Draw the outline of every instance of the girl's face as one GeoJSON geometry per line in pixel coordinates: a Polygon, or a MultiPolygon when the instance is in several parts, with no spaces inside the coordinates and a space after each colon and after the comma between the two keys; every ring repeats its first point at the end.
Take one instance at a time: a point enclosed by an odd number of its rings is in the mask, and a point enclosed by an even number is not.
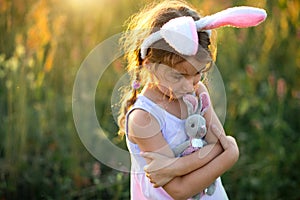
{"type": "Polygon", "coordinates": [[[194,92],[198,82],[200,81],[202,73],[206,68],[209,62],[201,62],[193,57],[188,57],[185,61],[178,63],[172,68],[168,66],[163,64],[159,64],[156,69],[154,73],[157,80],[157,85],[160,91],[169,97],[178,99],[185,95],[185,94],[194,92]]]}

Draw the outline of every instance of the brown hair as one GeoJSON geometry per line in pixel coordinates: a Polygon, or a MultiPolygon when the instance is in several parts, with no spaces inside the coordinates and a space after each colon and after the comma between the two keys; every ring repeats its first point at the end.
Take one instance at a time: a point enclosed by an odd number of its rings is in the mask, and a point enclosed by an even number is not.
{"type": "MultiPolygon", "coordinates": [[[[130,18],[127,24],[127,29],[122,38],[120,39],[125,52],[125,58],[127,61],[127,70],[131,76],[131,81],[135,80],[139,81],[142,86],[148,81],[148,72],[142,67],[143,61],[140,56],[140,47],[144,39],[152,33],[155,32],[167,22],[172,19],[183,16],[190,16],[195,20],[201,19],[199,15],[187,2],[180,0],[171,0],[167,1],[163,1],[159,3],[155,2],[145,8],[130,18]]],[[[160,40],[151,46],[148,50],[146,58],[153,63],[162,63],[172,67],[173,64],[184,60],[184,56],[177,54],[164,40],[160,40]]],[[[137,99],[138,89],[130,88],[130,90],[123,92],[123,96],[121,99],[122,103],[118,120],[119,128],[119,134],[123,136],[125,132],[125,117],[127,112],[137,99]]],[[[208,34],[205,32],[198,32],[199,44],[209,57],[212,57],[209,47],[211,43],[208,34]]]]}

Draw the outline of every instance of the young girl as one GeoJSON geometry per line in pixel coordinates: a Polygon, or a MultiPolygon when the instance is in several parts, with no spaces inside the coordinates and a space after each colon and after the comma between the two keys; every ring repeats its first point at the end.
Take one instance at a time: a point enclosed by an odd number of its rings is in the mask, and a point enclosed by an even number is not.
{"type": "Polygon", "coordinates": [[[256,25],[262,20],[241,25],[234,22],[222,22],[223,18],[216,16],[218,25],[204,21],[198,21],[202,18],[193,8],[183,1],[167,1],[149,6],[136,15],[132,17],[128,25],[128,30],[124,35],[123,42],[128,63],[128,70],[131,74],[133,82],[132,90],[125,94],[123,98],[123,104],[119,118],[120,134],[125,134],[128,148],[131,154],[131,199],[137,200],[150,199],[160,200],[171,199],[188,199],[198,194],[198,198],[205,199],[228,199],[219,177],[234,165],[238,158],[239,152],[234,138],[225,135],[223,128],[211,105],[207,110],[204,116],[206,120],[207,132],[205,139],[208,144],[199,150],[187,156],[176,158],[171,150],[188,139],[184,129],[185,120],[187,116],[187,110],[182,98],[185,94],[193,94],[207,93],[207,89],[201,81],[201,77],[210,68],[213,56],[210,50],[210,29],[225,25],[231,25],[245,27],[256,25]],[[216,180],[216,189],[212,195],[206,195],[205,189],[216,180]]]}

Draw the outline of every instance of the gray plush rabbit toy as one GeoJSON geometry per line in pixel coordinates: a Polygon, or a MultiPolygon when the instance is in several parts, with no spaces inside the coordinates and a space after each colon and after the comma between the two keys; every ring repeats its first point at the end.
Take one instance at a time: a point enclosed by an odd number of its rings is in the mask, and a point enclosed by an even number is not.
{"type": "MultiPolygon", "coordinates": [[[[185,123],[185,131],[189,138],[188,140],[174,148],[173,151],[176,157],[188,155],[196,151],[206,145],[208,143],[204,139],[207,132],[206,124],[206,120],[203,116],[206,111],[210,105],[209,97],[207,93],[203,92],[197,97],[191,94],[184,95],[183,100],[187,107],[188,112],[188,116],[185,123]]],[[[208,195],[212,195],[214,192],[216,187],[215,182],[209,186],[204,192],[208,195]]]]}

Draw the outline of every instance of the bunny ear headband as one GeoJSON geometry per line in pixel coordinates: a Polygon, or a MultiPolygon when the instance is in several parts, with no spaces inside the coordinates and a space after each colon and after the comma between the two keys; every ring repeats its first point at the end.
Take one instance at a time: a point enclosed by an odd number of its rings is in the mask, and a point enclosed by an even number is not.
{"type": "Polygon", "coordinates": [[[239,7],[235,7],[224,10],[209,16],[205,16],[197,21],[194,21],[192,17],[185,16],[172,19],[161,27],[159,31],[153,33],[145,39],[141,46],[141,57],[143,60],[146,56],[148,48],[154,43],[161,39],[163,39],[173,48],[178,52],[183,55],[189,56],[196,55],[198,48],[198,38],[197,31],[206,31],[210,36],[210,29],[214,29],[225,26],[232,26],[238,28],[245,28],[258,25],[266,19],[267,15],[265,10],[253,7],[241,6],[239,7]]]}

